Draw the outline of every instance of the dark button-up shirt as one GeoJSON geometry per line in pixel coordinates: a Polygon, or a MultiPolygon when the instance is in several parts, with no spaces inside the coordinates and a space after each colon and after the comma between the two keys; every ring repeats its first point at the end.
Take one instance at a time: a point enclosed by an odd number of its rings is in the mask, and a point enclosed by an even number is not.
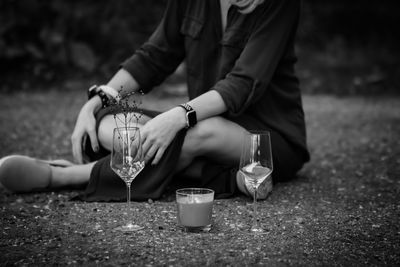
{"type": "Polygon", "coordinates": [[[166,77],[172,73],[182,61],[186,61],[189,99],[194,98],[210,90],[216,90],[222,97],[228,109],[223,116],[237,122],[248,129],[271,129],[278,132],[302,154],[304,160],[308,160],[304,116],[298,79],[295,74],[294,65],[297,60],[294,49],[294,42],[299,16],[300,5],[299,0],[266,0],[250,14],[241,14],[235,6],[229,8],[226,28],[223,33],[219,0],[170,0],[160,24],[149,40],[121,65],[134,77],[145,92],[164,81],[166,77]]]}

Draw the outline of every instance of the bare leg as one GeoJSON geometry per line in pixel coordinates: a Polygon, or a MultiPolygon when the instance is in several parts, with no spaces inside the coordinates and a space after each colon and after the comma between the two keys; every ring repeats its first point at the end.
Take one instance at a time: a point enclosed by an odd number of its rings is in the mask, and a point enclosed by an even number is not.
{"type": "MultiPolygon", "coordinates": [[[[220,163],[239,164],[241,151],[241,147],[243,135],[246,130],[239,125],[221,117],[215,117],[200,122],[196,127],[188,131],[182,149],[177,169],[182,172],[185,176],[193,178],[199,178],[202,174],[202,168],[205,162],[197,157],[202,156],[220,163]]],[[[245,183],[244,177],[238,172],[236,176],[236,181],[238,189],[247,196],[252,196],[253,191],[249,191],[245,183]]],[[[263,199],[272,191],[272,183],[265,181],[258,191],[258,198],[263,199]]]]}
{"type": "MultiPolygon", "coordinates": [[[[200,122],[194,128],[189,130],[184,141],[177,169],[180,171],[184,169],[190,165],[196,157],[203,156],[219,163],[228,163],[239,164],[240,158],[242,138],[243,134],[246,130],[244,128],[237,124],[221,117],[213,117],[200,122]]],[[[195,161],[197,166],[200,164],[195,161]]]]}
{"type": "MultiPolygon", "coordinates": [[[[51,172],[51,178],[49,184],[50,188],[73,187],[80,187],[84,185],[89,181],[91,172],[95,162],[92,162],[87,164],[81,165],[74,165],[67,167],[60,167],[50,166],[51,172]]],[[[118,127],[122,126],[123,114],[118,114],[120,120],[117,119],[117,125],[113,115],[109,115],[105,116],[103,120],[101,120],[99,127],[98,136],[100,144],[106,149],[111,150],[112,144],[112,132],[114,128],[118,125],[118,127]]],[[[141,116],[140,122],[146,122],[149,118],[145,116],[141,116]]],[[[133,122],[131,126],[140,126],[133,122]]]]}
{"type": "MultiPolygon", "coordinates": [[[[194,177],[201,175],[201,170],[204,163],[196,158],[200,156],[204,156],[220,163],[231,163],[238,164],[240,159],[242,135],[246,130],[239,125],[221,117],[215,117],[201,121],[195,128],[188,131],[183,144],[182,150],[177,168],[178,172],[185,169],[185,174],[194,177]]],[[[89,182],[91,171],[95,163],[93,162],[85,165],[74,165],[70,167],[51,167],[52,175],[51,186],[55,188],[69,186],[78,186],[89,182]]],[[[100,123],[98,134],[99,141],[103,147],[110,150],[112,146],[112,131],[117,125],[122,127],[122,123],[115,122],[113,115],[106,115],[100,123]]],[[[150,118],[143,115],[139,124],[134,123],[130,126],[139,126],[147,122],[150,118]]]]}
{"type": "Polygon", "coordinates": [[[69,187],[67,186],[75,187],[79,187],[85,185],[89,180],[91,171],[96,162],[90,162],[92,163],[81,165],[75,165],[68,167],[57,167],[51,166],[51,180],[50,185],[52,188],[69,187]]]}
{"type": "Polygon", "coordinates": [[[60,164],[60,161],[51,161],[49,162],[35,159],[30,157],[18,155],[11,155],[0,160],[0,183],[9,190],[15,192],[24,192],[39,191],[45,189],[72,188],[82,187],[84,185],[89,181],[91,171],[94,163],[83,165],[74,165],[71,163],[65,163],[60,164]]]}
{"type": "MultiPolygon", "coordinates": [[[[177,172],[183,172],[185,176],[196,178],[201,176],[202,168],[205,162],[197,158],[201,156],[211,159],[216,162],[223,163],[228,163],[239,164],[241,151],[241,146],[243,135],[246,129],[233,122],[220,117],[213,117],[199,122],[194,128],[189,130],[186,135],[178,163],[177,172]]],[[[99,126],[99,140],[103,147],[107,149],[111,149],[112,141],[112,129],[116,127],[115,121],[112,115],[108,115],[102,120],[99,126]]],[[[237,176],[237,182],[239,190],[247,195],[248,193],[245,189],[242,178],[237,176]]],[[[143,116],[138,126],[147,122],[151,118],[143,116]]]]}
{"type": "MultiPolygon", "coordinates": [[[[240,144],[243,133],[246,131],[243,127],[233,122],[220,117],[213,117],[199,122],[194,128],[189,130],[185,138],[182,149],[177,170],[180,171],[186,168],[197,156],[205,156],[217,162],[226,163],[239,163],[241,150],[240,144]]],[[[98,135],[99,141],[104,148],[111,150],[112,144],[112,131],[116,126],[121,127],[122,125],[117,118],[117,123],[112,115],[107,115],[101,120],[98,131],[98,135]]],[[[136,126],[140,127],[152,118],[142,115],[138,123],[133,122],[131,126],[136,126]]],[[[201,163],[196,163],[196,165],[201,166],[201,163]]],[[[120,117],[122,120],[122,116],[120,113],[120,117]]]]}
{"type": "MultiPolygon", "coordinates": [[[[68,167],[57,167],[51,166],[52,177],[51,182],[51,187],[56,188],[70,186],[81,186],[87,183],[90,178],[90,174],[95,162],[92,162],[87,164],[81,165],[75,165],[68,167]]],[[[117,125],[113,115],[108,115],[103,118],[100,123],[99,127],[98,136],[100,144],[106,149],[111,150],[112,144],[112,131],[116,126],[120,127],[122,126],[123,114],[118,114],[120,120],[117,119],[117,125]]],[[[140,122],[145,122],[151,118],[145,116],[141,116],[140,122]]],[[[133,122],[131,126],[140,126],[133,122]]]]}
{"type": "MultiPolygon", "coordinates": [[[[113,129],[116,127],[121,127],[125,126],[120,121],[124,119],[122,114],[118,114],[119,119],[115,120],[113,115],[106,115],[100,122],[98,130],[98,138],[101,145],[105,148],[110,151],[112,147],[113,129]]],[[[137,123],[134,119],[130,126],[133,127],[139,127],[147,122],[150,118],[144,115],[142,115],[137,123]]]]}
{"type": "MultiPolygon", "coordinates": [[[[11,191],[18,192],[29,192],[33,190],[37,191],[42,189],[46,189],[69,188],[67,187],[75,188],[84,186],[89,181],[91,172],[95,162],[82,165],[75,165],[60,167],[38,160],[24,156],[12,156],[12,159],[6,157],[0,160],[0,187],[4,186],[11,191]]],[[[110,150],[112,143],[112,132],[116,125],[114,118],[112,115],[108,115],[101,121],[99,129],[99,140],[102,146],[110,150]]],[[[149,118],[143,115],[138,123],[145,123],[149,118]]],[[[141,126],[134,122],[131,126],[141,126]]],[[[117,125],[122,126],[121,121],[117,125]]]]}

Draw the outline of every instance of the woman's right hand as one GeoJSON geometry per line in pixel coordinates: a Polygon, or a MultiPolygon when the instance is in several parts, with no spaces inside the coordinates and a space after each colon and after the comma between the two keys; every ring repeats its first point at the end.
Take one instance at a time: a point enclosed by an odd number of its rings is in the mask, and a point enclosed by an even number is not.
{"type": "Polygon", "coordinates": [[[76,121],[74,130],[71,136],[72,150],[75,161],[79,164],[83,164],[82,154],[82,150],[84,139],[89,136],[93,151],[97,152],[99,150],[98,137],[97,139],[96,127],[95,112],[100,109],[101,105],[101,101],[99,96],[95,96],[83,105],[79,113],[76,121]]]}

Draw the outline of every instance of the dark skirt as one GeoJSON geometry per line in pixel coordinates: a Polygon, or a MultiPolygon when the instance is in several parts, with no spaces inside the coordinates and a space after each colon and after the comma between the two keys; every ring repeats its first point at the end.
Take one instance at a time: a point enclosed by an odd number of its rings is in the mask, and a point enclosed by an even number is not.
{"type": "MultiPolygon", "coordinates": [[[[155,166],[151,165],[147,165],[143,170],[133,181],[131,187],[131,199],[137,201],[145,201],[149,199],[158,199],[162,197],[165,192],[173,192],[176,188],[191,187],[200,187],[209,188],[215,191],[215,198],[227,198],[237,194],[236,175],[239,166],[225,165],[210,161],[206,161],[202,169],[201,176],[197,179],[187,178],[175,173],[175,167],[177,164],[184,139],[187,131],[184,129],[179,132],[167,149],[159,163],[155,166]]],[[[97,161],[92,169],[89,182],[84,192],[76,198],[88,202],[96,201],[126,201],[126,188],[125,184],[113,171],[110,166],[110,152],[101,147],[99,152],[95,153],[92,149],[90,144],[90,140],[86,140],[84,147],[84,154],[85,160],[89,162],[97,161]]],[[[304,161],[299,157],[299,153],[275,131],[269,130],[271,134],[271,139],[274,163],[273,180],[275,182],[286,180],[294,177],[296,173],[302,166],[304,161]]],[[[105,115],[118,113],[115,109],[106,109],[101,110],[96,116],[97,126],[105,115]]],[[[236,121],[247,129],[258,129],[251,125],[246,125],[249,120],[236,121]]],[[[143,110],[143,114],[150,117],[154,117],[160,113],[148,110],[143,110]]]]}

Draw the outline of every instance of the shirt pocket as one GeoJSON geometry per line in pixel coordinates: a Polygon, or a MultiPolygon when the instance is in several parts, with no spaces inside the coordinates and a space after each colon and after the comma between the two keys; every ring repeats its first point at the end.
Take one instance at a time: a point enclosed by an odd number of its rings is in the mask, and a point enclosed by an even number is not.
{"type": "Polygon", "coordinates": [[[203,28],[203,22],[195,18],[186,16],[187,17],[184,17],[180,30],[181,34],[192,39],[199,39],[201,32],[203,28]]]}
{"type": "Polygon", "coordinates": [[[244,48],[249,38],[249,33],[246,31],[242,29],[238,28],[228,28],[223,37],[221,43],[224,46],[236,48],[238,48],[241,50],[244,48]]]}

